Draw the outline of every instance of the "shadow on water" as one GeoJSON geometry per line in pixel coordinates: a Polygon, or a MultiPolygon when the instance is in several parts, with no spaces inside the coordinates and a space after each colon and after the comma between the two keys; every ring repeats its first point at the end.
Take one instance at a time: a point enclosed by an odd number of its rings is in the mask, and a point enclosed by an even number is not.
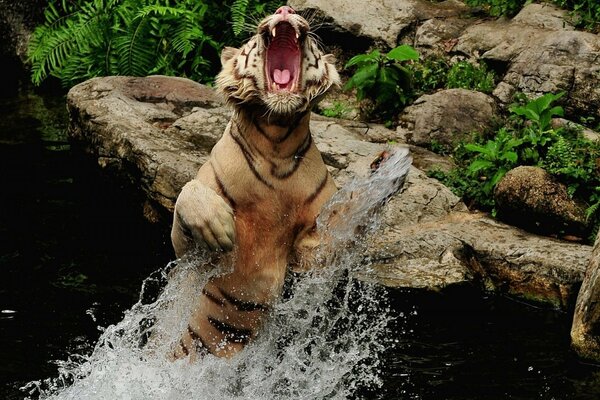
{"type": "MultiPolygon", "coordinates": [[[[17,389],[27,382],[58,375],[51,360],[66,359],[72,353],[90,353],[100,333],[97,327],[116,323],[137,299],[143,278],[166,264],[171,255],[167,233],[145,222],[141,217],[140,200],[130,187],[124,188],[103,174],[90,158],[71,149],[65,134],[66,119],[63,96],[40,96],[24,90],[16,96],[0,99],[0,165],[4,186],[0,200],[0,367],[0,398],[19,399],[25,395],[17,389]],[[92,309],[95,320],[87,313],[92,309]]],[[[590,400],[600,398],[600,369],[582,364],[569,351],[568,334],[570,323],[569,315],[531,307],[502,298],[487,297],[477,290],[462,288],[455,293],[423,295],[405,291],[388,290],[392,312],[396,317],[389,327],[388,350],[384,352],[379,366],[383,387],[370,390],[364,388],[355,396],[368,399],[571,399],[590,400]]]]}

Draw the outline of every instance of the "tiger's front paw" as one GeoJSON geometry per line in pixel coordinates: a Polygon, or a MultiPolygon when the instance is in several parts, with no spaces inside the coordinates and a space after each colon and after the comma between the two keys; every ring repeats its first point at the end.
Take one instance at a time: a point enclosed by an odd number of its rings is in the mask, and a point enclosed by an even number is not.
{"type": "Polygon", "coordinates": [[[192,180],[185,185],[176,202],[171,236],[176,255],[180,257],[196,245],[216,251],[227,251],[232,250],[235,242],[235,225],[233,211],[223,198],[214,191],[197,180],[192,180]]]}

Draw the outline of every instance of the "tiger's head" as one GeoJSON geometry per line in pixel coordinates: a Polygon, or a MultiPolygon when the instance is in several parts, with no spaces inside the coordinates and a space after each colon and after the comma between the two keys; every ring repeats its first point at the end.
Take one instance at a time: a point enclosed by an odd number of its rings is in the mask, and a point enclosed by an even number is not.
{"type": "Polygon", "coordinates": [[[289,6],[282,6],[272,15],[265,18],[259,23],[256,34],[244,45],[239,49],[229,47],[224,49],[221,56],[223,68],[216,80],[217,88],[224,96],[227,102],[237,108],[252,107],[264,112],[264,114],[282,118],[310,109],[331,87],[339,85],[340,79],[334,64],[335,60],[334,55],[322,53],[311,33],[309,23],[289,6]]]}

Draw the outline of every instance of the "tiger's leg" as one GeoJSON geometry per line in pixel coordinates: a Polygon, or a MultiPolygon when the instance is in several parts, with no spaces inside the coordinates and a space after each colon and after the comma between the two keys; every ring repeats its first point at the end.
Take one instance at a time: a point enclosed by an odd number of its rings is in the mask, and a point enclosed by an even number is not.
{"type": "Polygon", "coordinates": [[[228,251],[232,249],[235,241],[235,227],[233,210],[220,195],[200,180],[203,174],[199,173],[199,177],[187,183],[183,188],[176,202],[171,235],[172,243],[177,257],[181,257],[197,245],[213,250],[228,251]]]}
{"type": "Polygon", "coordinates": [[[251,341],[255,338],[274,302],[281,293],[286,269],[285,263],[271,265],[259,271],[255,271],[248,273],[235,272],[213,278],[204,287],[197,307],[195,307],[189,321],[188,326],[174,350],[173,356],[177,359],[189,356],[192,362],[208,353],[220,357],[230,358],[242,350],[251,341]]]}

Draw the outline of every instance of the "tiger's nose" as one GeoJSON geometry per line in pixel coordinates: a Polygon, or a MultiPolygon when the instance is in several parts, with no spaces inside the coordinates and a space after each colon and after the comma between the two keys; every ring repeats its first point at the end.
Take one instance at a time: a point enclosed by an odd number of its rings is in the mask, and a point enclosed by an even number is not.
{"type": "Polygon", "coordinates": [[[295,14],[295,10],[292,8],[288,6],[282,6],[276,10],[275,14],[281,14],[284,18],[284,19],[290,14],[295,14]]]}

